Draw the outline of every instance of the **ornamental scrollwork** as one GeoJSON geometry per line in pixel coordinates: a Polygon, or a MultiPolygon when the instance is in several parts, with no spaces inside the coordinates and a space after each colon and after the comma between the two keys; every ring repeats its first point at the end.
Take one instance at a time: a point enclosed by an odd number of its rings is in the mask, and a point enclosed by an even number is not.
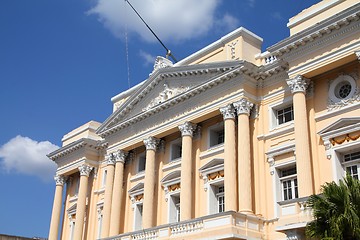
{"type": "Polygon", "coordinates": [[[235,119],[235,110],[232,104],[228,104],[227,106],[223,107],[220,108],[220,111],[223,116],[224,120],[229,119],[235,119]]]}
{"type": "Polygon", "coordinates": [[[243,114],[245,114],[249,116],[250,114],[251,109],[253,108],[254,104],[251,102],[246,98],[243,98],[238,101],[234,103],[233,104],[236,110],[238,115],[243,114]]]}
{"type": "Polygon", "coordinates": [[[54,178],[56,185],[60,185],[63,186],[66,181],[67,178],[65,176],[61,175],[56,175],[54,178]]]}
{"type": "Polygon", "coordinates": [[[160,141],[161,140],[154,137],[151,136],[143,140],[144,144],[146,148],[146,150],[156,150],[158,145],[160,141]]]}
{"type": "Polygon", "coordinates": [[[183,124],[179,125],[178,127],[181,132],[182,136],[190,136],[192,137],[196,129],[196,124],[194,124],[190,122],[189,123],[188,121],[183,124]]]}
{"type": "Polygon", "coordinates": [[[287,82],[288,86],[289,86],[292,93],[300,92],[305,93],[307,88],[310,83],[310,80],[300,75],[299,75],[292,79],[288,79],[287,82]]]}
{"type": "Polygon", "coordinates": [[[85,176],[89,177],[91,170],[92,172],[93,167],[85,164],[78,167],[78,168],[81,176],[85,176]]]}

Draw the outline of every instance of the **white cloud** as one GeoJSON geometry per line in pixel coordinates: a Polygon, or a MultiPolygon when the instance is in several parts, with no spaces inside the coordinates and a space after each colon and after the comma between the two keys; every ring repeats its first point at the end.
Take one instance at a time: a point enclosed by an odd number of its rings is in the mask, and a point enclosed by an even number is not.
{"type": "Polygon", "coordinates": [[[140,58],[141,56],[144,60],[144,65],[146,66],[153,65],[155,62],[156,57],[142,50],[139,51],[140,58]]]}
{"type": "MultiPolygon", "coordinates": [[[[145,0],[131,0],[131,3],[140,14],[159,37],[163,41],[171,40],[178,41],[192,39],[206,34],[214,25],[218,21],[222,20],[223,16],[215,17],[215,11],[220,4],[221,0],[145,0]]],[[[129,32],[135,33],[139,35],[144,39],[151,42],[156,40],[127,3],[123,0],[96,0],[96,4],[92,9],[88,11],[88,14],[97,16],[100,22],[114,34],[118,38],[124,38],[124,29],[127,28],[129,32]]],[[[230,19],[228,15],[225,19],[230,19]]]]}
{"type": "Polygon", "coordinates": [[[283,18],[280,12],[273,12],[271,15],[274,19],[279,20],[283,20],[283,18]]]}
{"type": "Polygon", "coordinates": [[[227,13],[223,16],[223,18],[218,20],[216,23],[217,27],[220,29],[225,29],[227,31],[233,30],[239,27],[239,20],[231,15],[227,13]]]}
{"type": "Polygon", "coordinates": [[[59,148],[59,147],[53,144],[48,141],[38,142],[27,137],[20,136],[16,136],[0,147],[0,165],[2,169],[9,173],[13,171],[23,174],[36,176],[40,178],[44,181],[50,181],[53,177],[55,173],[56,169],[56,164],[51,161],[46,155],[47,154],[59,148]]]}
{"type": "Polygon", "coordinates": [[[251,7],[255,7],[255,0],[249,0],[247,1],[249,6],[251,7]]]}

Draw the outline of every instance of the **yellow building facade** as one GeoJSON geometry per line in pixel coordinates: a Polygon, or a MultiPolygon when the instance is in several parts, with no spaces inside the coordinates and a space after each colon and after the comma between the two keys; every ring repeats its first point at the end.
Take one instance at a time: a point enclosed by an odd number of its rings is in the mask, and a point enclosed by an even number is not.
{"type": "Polygon", "coordinates": [[[112,239],[116,240],[151,239],[305,239],[304,230],[307,222],[311,221],[311,210],[306,205],[307,196],[319,193],[322,183],[340,180],[347,172],[358,179],[360,170],[360,4],[355,0],[324,0],[303,11],[289,20],[290,36],[261,53],[262,38],[244,28],[239,28],[206,47],[175,64],[159,56],[148,79],[112,98],[114,112],[102,123],[91,121],[65,135],[62,140],[64,146],[48,155],[58,166],[55,178],[56,186],[49,235],[49,239],[112,239]]]}

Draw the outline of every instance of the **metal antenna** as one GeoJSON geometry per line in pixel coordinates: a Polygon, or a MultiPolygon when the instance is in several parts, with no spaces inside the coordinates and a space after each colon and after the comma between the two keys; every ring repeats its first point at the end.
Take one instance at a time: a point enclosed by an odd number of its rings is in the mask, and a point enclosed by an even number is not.
{"type": "Polygon", "coordinates": [[[171,52],[164,44],[155,33],[149,26],[141,16],[132,5],[129,1],[130,0],[125,0],[138,16],[150,31],[156,38],[164,48],[166,51],[166,56],[167,58],[170,57],[174,60],[175,64],[177,61],[176,59],[171,52]]]}

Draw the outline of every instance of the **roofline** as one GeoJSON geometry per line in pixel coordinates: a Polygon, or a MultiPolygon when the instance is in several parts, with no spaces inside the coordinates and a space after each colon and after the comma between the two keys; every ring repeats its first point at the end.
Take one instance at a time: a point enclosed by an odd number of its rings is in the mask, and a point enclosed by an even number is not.
{"type": "Polygon", "coordinates": [[[203,56],[213,51],[213,50],[222,46],[231,39],[241,35],[249,37],[256,41],[260,45],[263,41],[263,39],[257,35],[243,27],[240,27],[226,35],[222,37],[218,40],[205,47],[198,51],[192,54],[178,62],[173,65],[176,66],[180,66],[188,64],[190,62],[194,61],[194,60],[203,56]]]}

